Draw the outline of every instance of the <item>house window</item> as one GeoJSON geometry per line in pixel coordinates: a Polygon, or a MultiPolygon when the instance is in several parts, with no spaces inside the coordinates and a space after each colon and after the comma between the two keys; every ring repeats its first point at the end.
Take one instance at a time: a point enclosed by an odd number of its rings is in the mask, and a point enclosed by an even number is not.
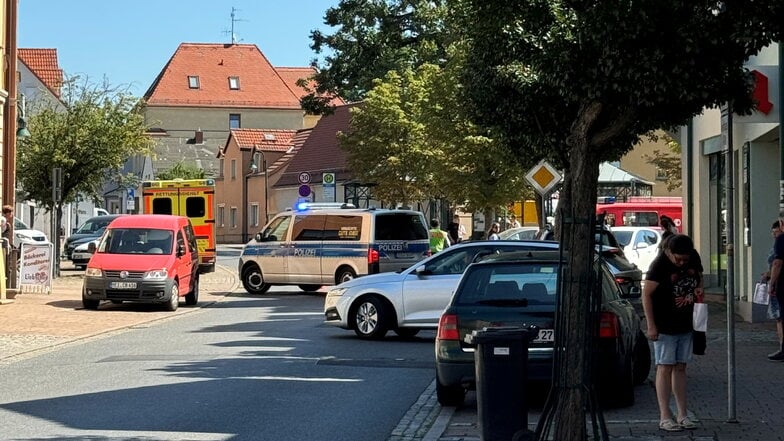
{"type": "Polygon", "coordinates": [[[225,176],[224,173],[225,162],[224,158],[220,158],[219,161],[219,177],[223,177],[225,176]]]}
{"type": "Polygon", "coordinates": [[[231,207],[230,212],[230,225],[232,229],[236,229],[237,227],[237,208],[235,207],[231,207]]]}
{"type": "Polygon", "coordinates": [[[229,80],[229,88],[232,90],[240,90],[239,77],[233,76],[228,78],[229,80]]]}
{"type": "Polygon", "coordinates": [[[231,178],[232,180],[236,179],[237,171],[237,163],[236,159],[232,159],[231,162],[231,178]]]}
{"type": "Polygon", "coordinates": [[[656,175],[655,179],[661,181],[666,181],[667,179],[667,175],[665,170],[659,167],[656,167],[656,175]]]}
{"type": "Polygon", "coordinates": [[[237,129],[241,127],[241,123],[240,114],[230,114],[229,117],[229,128],[232,129],[237,129]]]}
{"type": "Polygon", "coordinates": [[[199,81],[199,77],[197,76],[188,76],[188,84],[190,89],[199,89],[200,86],[199,81]]]}
{"type": "Polygon", "coordinates": [[[218,206],[217,213],[217,217],[216,222],[219,227],[224,227],[225,215],[225,206],[226,205],[222,204],[218,206]]]}
{"type": "Polygon", "coordinates": [[[252,227],[258,227],[259,225],[259,205],[256,203],[252,203],[248,214],[249,216],[249,225],[252,227]]]}

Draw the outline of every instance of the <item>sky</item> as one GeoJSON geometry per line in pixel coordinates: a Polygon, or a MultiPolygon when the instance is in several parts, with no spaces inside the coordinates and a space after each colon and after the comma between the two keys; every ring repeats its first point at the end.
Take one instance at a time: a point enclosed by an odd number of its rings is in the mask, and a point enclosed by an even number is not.
{"type": "Polygon", "coordinates": [[[59,65],[67,76],[86,76],[92,83],[101,83],[105,78],[111,86],[127,86],[132,93],[140,97],[152,83],[181,43],[231,43],[232,6],[235,10],[234,34],[239,43],[256,45],[275,67],[308,66],[316,55],[310,48],[310,32],[315,29],[330,30],[323,22],[325,10],[338,5],[339,0],[140,0],[19,0],[18,31],[18,48],[57,48],[59,65]]]}

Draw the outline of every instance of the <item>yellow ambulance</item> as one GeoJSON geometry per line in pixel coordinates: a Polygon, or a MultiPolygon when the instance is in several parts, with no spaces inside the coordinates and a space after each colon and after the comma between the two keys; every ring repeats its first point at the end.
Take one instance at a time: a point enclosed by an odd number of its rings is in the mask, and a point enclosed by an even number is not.
{"type": "Polygon", "coordinates": [[[197,242],[199,258],[199,270],[203,273],[215,271],[216,260],[215,225],[215,199],[215,184],[213,179],[176,179],[172,180],[165,180],[145,181],[142,185],[143,211],[147,214],[159,214],[176,215],[188,217],[192,223],[197,242]]]}

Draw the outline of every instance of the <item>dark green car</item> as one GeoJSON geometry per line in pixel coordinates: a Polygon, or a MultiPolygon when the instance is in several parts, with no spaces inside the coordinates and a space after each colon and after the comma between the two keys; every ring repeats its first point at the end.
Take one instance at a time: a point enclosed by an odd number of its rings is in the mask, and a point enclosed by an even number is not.
{"type": "MultiPolygon", "coordinates": [[[[472,331],[490,327],[534,325],[539,328],[538,335],[528,346],[528,378],[531,382],[549,384],[552,377],[556,300],[559,272],[559,251],[534,251],[510,254],[470,265],[464,274],[451,300],[440,319],[435,345],[437,394],[439,402],[445,406],[454,406],[462,404],[467,389],[475,387],[474,346],[465,341],[472,331]]],[[[640,329],[640,319],[634,308],[601,259],[597,257],[594,264],[601,282],[602,302],[599,320],[598,365],[600,396],[605,403],[616,406],[628,406],[634,403],[634,386],[647,378],[650,367],[650,352],[647,341],[640,329]]]]}

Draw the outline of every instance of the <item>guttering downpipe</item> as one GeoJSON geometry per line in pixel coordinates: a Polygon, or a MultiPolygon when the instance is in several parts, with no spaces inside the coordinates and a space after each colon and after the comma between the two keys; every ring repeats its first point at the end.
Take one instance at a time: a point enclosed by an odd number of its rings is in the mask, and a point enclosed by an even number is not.
{"type": "Polygon", "coordinates": [[[694,218],[693,214],[694,210],[693,191],[694,172],[693,167],[693,143],[694,141],[693,118],[687,122],[687,139],[686,160],[687,171],[686,176],[686,198],[688,202],[686,209],[687,224],[684,233],[688,234],[689,236],[694,237],[694,218]]]}

